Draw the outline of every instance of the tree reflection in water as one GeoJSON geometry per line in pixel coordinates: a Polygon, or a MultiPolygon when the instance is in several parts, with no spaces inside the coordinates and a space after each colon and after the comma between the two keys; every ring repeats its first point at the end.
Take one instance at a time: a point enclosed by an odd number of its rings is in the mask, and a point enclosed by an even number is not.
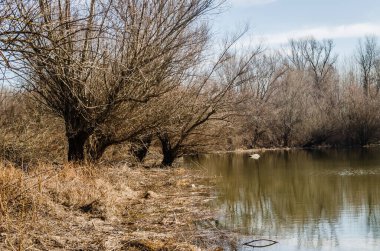
{"type": "Polygon", "coordinates": [[[218,184],[219,199],[214,206],[221,208],[220,215],[220,221],[227,228],[238,231],[245,235],[249,235],[293,239],[297,242],[298,248],[320,248],[325,246],[334,247],[342,246],[341,242],[349,239],[353,241],[374,242],[380,238],[379,224],[378,217],[380,213],[380,150],[375,148],[365,149],[335,150],[319,150],[307,151],[303,150],[289,151],[264,152],[259,160],[253,160],[246,154],[205,155],[199,158],[197,162],[208,170],[210,174],[220,177],[218,184]]]}

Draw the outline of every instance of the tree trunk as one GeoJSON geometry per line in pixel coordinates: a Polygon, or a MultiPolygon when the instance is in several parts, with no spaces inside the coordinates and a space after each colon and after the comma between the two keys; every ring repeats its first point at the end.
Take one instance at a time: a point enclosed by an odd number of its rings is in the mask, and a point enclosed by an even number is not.
{"type": "Polygon", "coordinates": [[[93,132],[94,128],[90,126],[88,122],[78,110],[77,107],[71,104],[67,103],[65,108],[63,117],[65,122],[66,135],[68,142],[68,162],[77,162],[82,163],[85,159],[85,145],[90,136],[93,132]]]}
{"type": "Polygon", "coordinates": [[[173,163],[176,158],[176,153],[171,149],[167,149],[167,150],[163,152],[163,159],[161,163],[162,166],[166,166],[168,167],[172,166],[173,163]]]}
{"type": "Polygon", "coordinates": [[[68,137],[68,161],[71,162],[83,162],[85,159],[84,148],[85,150],[85,144],[88,138],[89,138],[89,134],[85,132],[79,132],[74,135],[70,135],[66,137],[68,137]]]}
{"type": "Polygon", "coordinates": [[[88,141],[87,148],[87,157],[90,162],[95,162],[99,160],[101,158],[108,147],[113,144],[113,142],[109,136],[98,133],[95,132],[91,137],[90,136],[88,141]]]}
{"type": "Polygon", "coordinates": [[[283,147],[288,147],[289,145],[289,139],[290,133],[291,132],[287,131],[285,133],[284,131],[283,138],[283,147]]]}
{"type": "Polygon", "coordinates": [[[362,146],[368,145],[370,137],[368,135],[368,127],[364,121],[364,124],[359,127],[358,134],[358,143],[362,146]]]}
{"type": "Polygon", "coordinates": [[[91,162],[95,162],[99,160],[102,156],[109,145],[107,144],[104,143],[106,142],[98,141],[100,142],[96,142],[96,144],[92,144],[88,146],[87,155],[89,161],[91,162]]]}
{"type": "Polygon", "coordinates": [[[139,139],[134,142],[133,143],[130,150],[131,154],[136,157],[138,161],[142,162],[145,157],[146,157],[147,153],[152,141],[152,135],[147,135],[149,136],[146,136],[141,139],[139,139]]]}
{"type": "Polygon", "coordinates": [[[177,147],[172,147],[169,139],[167,135],[166,134],[158,136],[161,143],[163,158],[161,165],[165,167],[169,167],[171,166],[178,155],[178,152],[177,147]]]}

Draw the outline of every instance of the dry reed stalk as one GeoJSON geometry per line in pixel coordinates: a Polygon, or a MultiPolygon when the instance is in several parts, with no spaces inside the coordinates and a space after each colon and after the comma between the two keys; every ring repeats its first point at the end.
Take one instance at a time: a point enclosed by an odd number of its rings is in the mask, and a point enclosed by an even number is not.
{"type": "Polygon", "coordinates": [[[112,167],[63,165],[59,167],[41,164],[35,167],[28,173],[11,166],[6,167],[0,162],[0,250],[65,250],[69,249],[98,250],[202,250],[208,247],[218,247],[222,238],[227,238],[223,232],[213,225],[214,212],[210,209],[209,204],[214,197],[212,190],[205,178],[198,172],[182,168],[172,169],[134,169],[124,166],[112,167]],[[196,222],[209,222],[201,227],[196,222]]]}

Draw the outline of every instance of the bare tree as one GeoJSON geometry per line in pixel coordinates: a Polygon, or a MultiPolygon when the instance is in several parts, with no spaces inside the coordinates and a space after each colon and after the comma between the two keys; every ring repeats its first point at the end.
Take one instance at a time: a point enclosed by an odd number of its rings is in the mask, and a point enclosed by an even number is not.
{"type": "Polygon", "coordinates": [[[277,53],[271,54],[263,52],[263,54],[256,57],[252,60],[247,72],[249,81],[246,81],[239,90],[240,94],[244,96],[244,101],[239,104],[236,108],[242,119],[241,124],[243,132],[249,137],[244,139],[246,145],[250,148],[256,147],[261,139],[268,136],[270,117],[273,111],[273,99],[280,87],[282,79],[288,70],[288,67],[281,55],[277,53]]]}
{"type": "Polygon", "coordinates": [[[165,166],[171,166],[175,159],[190,151],[195,147],[205,144],[206,139],[210,131],[207,132],[203,130],[206,125],[215,120],[223,119],[223,116],[219,112],[215,99],[213,99],[206,94],[199,95],[197,88],[192,88],[191,90],[187,89],[180,90],[167,97],[176,102],[171,104],[168,108],[166,116],[167,120],[165,124],[159,127],[157,132],[157,136],[160,142],[163,156],[162,165],[165,166]]]}
{"type": "Polygon", "coordinates": [[[290,50],[289,54],[285,52],[285,56],[286,54],[290,63],[295,69],[300,71],[304,70],[308,67],[308,63],[306,59],[303,51],[306,43],[305,40],[297,40],[291,39],[289,42],[290,50]]]}
{"type": "Polygon", "coordinates": [[[367,36],[364,41],[360,40],[358,44],[356,57],[359,68],[361,79],[361,83],[363,87],[363,91],[366,96],[369,96],[371,92],[371,86],[375,84],[376,90],[378,93],[379,87],[376,80],[377,80],[379,73],[378,63],[380,59],[379,49],[377,43],[376,37],[372,36],[367,36]]]}
{"type": "Polygon", "coordinates": [[[345,145],[355,145],[364,146],[378,141],[380,134],[380,114],[378,110],[379,104],[379,99],[370,99],[363,94],[357,85],[352,85],[350,86],[346,86],[344,92],[343,109],[340,110],[340,118],[342,126],[341,132],[345,145]]]}
{"type": "MultiPolygon", "coordinates": [[[[22,87],[34,93],[34,97],[51,111],[64,120],[68,142],[68,161],[83,161],[85,156],[85,144],[94,133],[100,131],[100,138],[108,138],[108,135],[103,135],[105,125],[114,119],[118,119],[120,110],[124,112],[121,118],[129,120],[128,114],[124,109],[134,103],[144,104],[151,99],[159,96],[172,89],[177,83],[169,79],[178,79],[178,73],[183,73],[185,68],[190,67],[191,61],[187,58],[197,58],[198,48],[192,45],[204,42],[196,40],[203,37],[207,30],[200,19],[215,8],[218,3],[213,0],[184,0],[178,1],[170,0],[152,1],[114,0],[95,0],[79,2],[68,0],[39,1],[37,5],[25,0],[6,1],[14,18],[10,21],[8,34],[13,41],[10,45],[1,43],[0,47],[12,56],[12,70],[22,79],[22,87]]],[[[123,140],[118,139],[111,142],[123,140]]]]}
{"type": "Polygon", "coordinates": [[[277,134],[277,139],[282,147],[289,147],[296,144],[295,140],[300,133],[300,127],[305,118],[310,92],[310,86],[305,85],[302,72],[296,71],[289,71],[286,75],[280,87],[280,91],[276,97],[273,118],[272,116],[271,127],[275,134],[277,134]]]}
{"type": "Polygon", "coordinates": [[[214,64],[212,64],[210,69],[203,70],[204,74],[197,74],[191,81],[182,86],[167,98],[173,101],[168,103],[169,104],[166,124],[160,127],[156,135],[160,141],[163,155],[162,166],[171,166],[175,159],[185,153],[187,149],[203,143],[202,138],[217,136],[213,132],[217,131],[217,123],[213,124],[215,128],[212,132],[203,130],[211,123],[217,121],[225,121],[231,114],[234,100],[233,91],[236,86],[240,86],[247,80],[248,74],[246,74],[249,64],[254,57],[259,53],[260,49],[256,49],[243,56],[238,56],[230,50],[241,36],[236,36],[231,41],[226,43],[222,52],[214,64]]]}
{"type": "Polygon", "coordinates": [[[328,79],[335,69],[334,65],[338,56],[332,54],[332,52],[334,45],[332,40],[326,40],[318,41],[313,38],[307,38],[309,39],[293,40],[290,41],[291,52],[288,56],[289,60],[292,64],[297,70],[308,70],[311,74],[313,81],[314,87],[319,91],[323,91],[328,79]]]}

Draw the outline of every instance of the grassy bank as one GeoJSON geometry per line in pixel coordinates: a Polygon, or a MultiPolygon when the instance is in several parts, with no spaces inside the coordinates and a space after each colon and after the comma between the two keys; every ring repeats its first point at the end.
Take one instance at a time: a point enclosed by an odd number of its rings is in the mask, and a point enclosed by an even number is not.
{"type": "Polygon", "coordinates": [[[212,190],[211,183],[198,172],[182,168],[168,169],[158,169],[130,168],[126,166],[99,167],[63,165],[65,166],[40,165],[27,172],[0,163],[0,250],[217,250],[227,238],[222,231],[215,228],[213,217],[214,213],[208,206],[213,197],[212,190]]]}

